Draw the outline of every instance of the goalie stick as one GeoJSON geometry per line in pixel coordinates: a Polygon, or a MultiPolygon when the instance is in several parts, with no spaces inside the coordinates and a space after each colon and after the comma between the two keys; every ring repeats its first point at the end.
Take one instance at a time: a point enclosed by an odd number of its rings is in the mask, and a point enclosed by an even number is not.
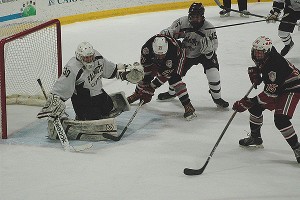
{"type": "MultiPolygon", "coordinates": [[[[226,10],[227,11],[231,11],[239,13],[241,13],[246,14],[242,11],[237,10],[229,8],[228,8],[222,5],[219,0],[214,0],[215,2],[218,6],[219,7],[222,9],[226,10]]],[[[278,19],[276,20],[274,21],[276,21],[288,24],[292,24],[293,25],[298,26],[298,28],[300,28],[300,24],[298,23],[296,23],[285,21],[278,19]]],[[[255,14],[248,12],[247,11],[247,15],[254,16],[259,18],[263,18],[266,19],[267,17],[260,15],[255,14]]]]}
{"type": "MultiPolygon", "coordinates": [[[[70,145],[67,137],[64,130],[59,118],[55,118],[53,122],[54,127],[57,133],[61,143],[65,151],[73,151],[78,152],[86,150],[91,148],[94,145],[91,143],[89,143],[81,145],[74,146],[70,145]]],[[[40,79],[37,79],[37,81],[44,95],[45,99],[47,99],[47,96],[41,81],[40,79]]]]}
{"type": "Polygon", "coordinates": [[[84,151],[91,148],[94,145],[91,143],[89,143],[81,145],[74,146],[70,145],[67,137],[64,130],[59,118],[56,118],[53,122],[53,124],[60,140],[63,147],[65,151],[73,151],[77,152],[84,151]]]}
{"type": "Polygon", "coordinates": [[[137,113],[143,104],[144,102],[143,100],[141,101],[140,102],[134,113],[130,119],[126,126],[123,130],[119,136],[115,136],[107,133],[104,133],[102,134],[104,138],[109,139],[114,141],[118,141],[122,138],[124,134],[127,130],[129,126],[135,117],[137,113]]]}
{"type": "MultiPolygon", "coordinates": [[[[237,111],[235,111],[230,118],[222,132],[213,148],[204,165],[200,169],[196,169],[186,168],[184,170],[184,174],[187,175],[198,175],[202,174],[208,164],[214,153],[217,147],[225,133],[230,124],[237,113],[237,111]]],[[[247,97],[250,93],[254,87],[254,85],[253,84],[247,93],[244,97],[244,98],[248,98],[247,97]]]]}

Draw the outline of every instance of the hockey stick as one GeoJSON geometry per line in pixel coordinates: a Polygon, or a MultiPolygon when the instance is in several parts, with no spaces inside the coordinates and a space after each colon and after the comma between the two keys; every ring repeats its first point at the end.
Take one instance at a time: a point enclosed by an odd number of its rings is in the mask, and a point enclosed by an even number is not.
{"type": "MultiPolygon", "coordinates": [[[[184,174],[187,175],[198,175],[202,174],[208,164],[216,149],[221,140],[230,124],[237,113],[237,111],[235,111],[230,118],[222,132],[213,148],[205,163],[202,168],[198,169],[194,169],[186,168],[184,170],[184,174]]],[[[253,84],[247,93],[244,97],[245,99],[248,96],[254,87],[254,85],[253,84]]]]}
{"type": "MultiPolygon", "coordinates": [[[[247,22],[232,24],[220,26],[213,27],[209,28],[205,28],[204,30],[208,30],[222,28],[228,27],[241,25],[260,22],[266,21],[264,18],[263,20],[259,20],[247,22]]],[[[192,31],[188,31],[178,32],[174,33],[174,35],[178,35],[187,33],[188,32],[195,32],[191,30],[192,31]]]]}
{"type": "MultiPolygon", "coordinates": [[[[55,118],[53,122],[54,127],[57,133],[61,143],[65,151],[71,151],[73,150],[77,152],[83,151],[91,148],[94,145],[91,143],[84,144],[82,145],[74,146],[70,145],[67,137],[64,130],[59,118],[55,118]]],[[[40,79],[37,79],[37,81],[44,95],[45,99],[47,99],[47,96],[41,81],[40,79]]]]}
{"type": "Polygon", "coordinates": [[[118,141],[122,138],[124,134],[127,130],[129,126],[135,117],[137,113],[143,104],[144,102],[143,100],[141,101],[140,102],[134,113],[130,119],[126,126],[123,130],[119,136],[114,136],[110,134],[106,133],[104,133],[102,134],[104,138],[109,139],[114,141],[118,141]]]}
{"type": "MultiPolygon", "coordinates": [[[[264,20],[259,20],[247,22],[232,24],[220,26],[213,27],[209,28],[205,28],[204,30],[208,30],[222,28],[228,27],[241,25],[260,22],[266,21],[266,19],[262,19],[264,20]]],[[[192,29],[191,31],[187,31],[179,32],[174,33],[174,35],[178,35],[187,33],[188,32],[194,32],[192,29]]]]}
{"type": "MultiPolygon", "coordinates": [[[[243,14],[246,14],[242,11],[237,10],[229,8],[228,8],[222,5],[219,0],[214,0],[217,5],[222,9],[225,9],[227,11],[231,11],[243,14]]],[[[280,22],[288,24],[290,24],[300,27],[300,24],[291,22],[285,21],[278,19],[274,20],[280,22]]],[[[248,12],[247,11],[246,15],[254,16],[259,18],[263,18],[266,19],[267,17],[260,15],[255,14],[248,12]]]]}
{"type": "Polygon", "coordinates": [[[233,24],[220,26],[209,28],[204,29],[207,30],[220,28],[223,28],[233,26],[235,26],[247,24],[260,22],[267,21],[265,19],[263,20],[259,20],[247,22],[233,24]]]}

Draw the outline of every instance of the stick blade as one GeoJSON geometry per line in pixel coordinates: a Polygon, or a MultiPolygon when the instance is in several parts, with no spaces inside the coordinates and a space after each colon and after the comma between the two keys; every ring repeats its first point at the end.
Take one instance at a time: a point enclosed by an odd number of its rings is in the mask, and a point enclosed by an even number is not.
{"type": "Polygon", "coordinates": [[[118,141],[122,138],[118,136],[114,136],[112,135],[107,133],[103,133],[102,136],[107,139],[115,141],[118,141]]]}
{"type": "Polygon", "coordinates": [[[70,149],[71,151],[80,152],[87,150],[93,147],[93,143],[89,143],[81,145],[73,146],[70,145],[70,149]]]}
{"type": "Polygon", "coordinates": [[[202,168],[198,169],[194,169],[186,168],[184,170],[184,174],[187,175],[191,176],[196,175],[201,175],[205,169],[209,161],[209,158],[205,163],[202,168]]]}
{"type": "Polygon", "coordinates": [[[186,168],[184,170],[184,174],[190,176],[197,175],[201,175],[203,173],[204,169],[202,168],[198,169],[194,169],[186,168]]]}

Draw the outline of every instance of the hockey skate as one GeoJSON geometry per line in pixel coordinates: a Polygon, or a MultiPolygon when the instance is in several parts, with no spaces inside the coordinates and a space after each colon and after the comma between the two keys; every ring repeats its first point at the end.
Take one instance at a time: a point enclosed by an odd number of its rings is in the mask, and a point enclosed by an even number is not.
{"type": "Polygon", "coordinates": [[[294,43],[291,39],[291,42],[287,45],[285,45],[283,49],[282,49],[280,54],[283,56],[284,56],[293,48],[294,44],[294,43]]]}
{"type": "Polygon", "coordinates": [[[229,103],[221,98],[217,99],[215,99],[212,95],[210,90],[209,92],[214,102],[217,106],[218,107],[223,108],[227,108],[229,105],[229,103]]]}
{"type": "Polygon", "coordinates": [[[239,140],[239,144],[241,147],[252,148],[264,148],[262,144],[263,142],[262,138],[260,137],[254,137],[250,135],[248,138],[246,138],[239,140]]]}
{"type": "Polygon", "coordinates": [[[240,17],[246,18],[250,18],[249,17],[250,12],[246,10],[244,10],[240,13],[240,17]]]}
{"type": "Polygon", "coordinates": [[[127,100],[129,104],[131,104],[139,99],[140,99],[140,97],[138,93],[134,92],[132,95],[127,97],[127,100]]]}
{"type": "Polygon", "coordinates": [[[198,116],[195,114],[195,110],[191,103],[188,103],[188,104],[184,106],[185,110],[184,117],[187,121],[190,121],[198,116]]]}
{"type": "Polygon", "coordinates": [[[157,100],[162,101],[170,101],[176,97],[175,93],[174,95],[169,94],[169,92],[163,92],[165,93],[160,93],[158,96],[157,100]]]}
{"type": "Polygon", "coordinates": [[[221,18],[225,17],[229,17],[230,15],[230,11],[228,11],[224,9],[223,10],[219,12],[221,18]]]}
{"type": "Polygon", "coordinates": [[[298,147],[298,148],[293,150],[296,158],[297,162],[300,163],[300,147],[298,147]]]}

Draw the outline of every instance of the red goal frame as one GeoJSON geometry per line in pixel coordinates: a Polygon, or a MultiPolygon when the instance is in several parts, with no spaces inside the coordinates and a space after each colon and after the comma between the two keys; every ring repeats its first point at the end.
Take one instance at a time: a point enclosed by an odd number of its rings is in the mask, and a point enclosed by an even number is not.
{"type": "Polygon", "coordinates": [[[1,124],[2,139],[7,139],[7,123],[6,92],[5,71],[4,48],[5,44],[16,39],[20,38],[35,32],[51,26],[56,26],[57,43],[57,47],[58,69],[57,68],[58,74],[58,78],[62,72],[62,62],[61,31],[61,25],[59,20],[58,19],[54,19],[52,20],[51,20],[41,24],[34,27],[10,36],[5,38],[1,39],[0,44],[0,83],[1,83],[0,87],[1,91],[0,95],[1,101],[1,124]]]}

